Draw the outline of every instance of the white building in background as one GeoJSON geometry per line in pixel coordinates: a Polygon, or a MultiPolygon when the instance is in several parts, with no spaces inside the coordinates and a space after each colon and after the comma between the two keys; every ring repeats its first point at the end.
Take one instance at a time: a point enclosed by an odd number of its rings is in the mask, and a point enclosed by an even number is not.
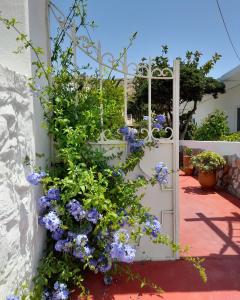
{"type": "Polygon", "coordinates": [[[240,66],[238,66],[221,77],[220,80],[224,82],[226,87],[226,94],[219,94],[217,99],[215,99],[209,95],[204,97],[203,101],[199,104],[196,112],[194,118],[197,124],[200,124],[207,115],[213,112],[218,109],[225,112],[228,117],[229,127],[231,132],[240,131],[240,66]]]}

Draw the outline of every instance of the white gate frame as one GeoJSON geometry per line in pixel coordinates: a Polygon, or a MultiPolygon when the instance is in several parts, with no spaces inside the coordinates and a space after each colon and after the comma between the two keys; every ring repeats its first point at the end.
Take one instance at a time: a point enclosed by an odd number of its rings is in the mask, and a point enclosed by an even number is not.
{"type": "MultiPolygon", "coordinates": [[[[73,64],[77,65],[77,49],[84,53],[99,65],[99,87],[101,92],[103,88],[103,67],[123,75],[124,85],[124,118],[126,126],[127,124],[127,111],[128,97],[127,93],[128,79],[130,77],[136,77],[143,78],[148,80],[148,129],[143,128],[142,131],[148,133],[144,141],[154,141],[160,143],[168,143],[173,144],[173,155],[172,159],[173,163],[173,211],[166,211],[165,213],[174,213],[174,219],[173,229],[174,227],[173,238],[174,242],[179,243],[179,182],[178,178],[179,162],[179,108],[180,86],[180,60],[174,60],[173,65],[173,71],[169,68],[159,69],[161,68],[153,68],[151,58],[149,58],[148,64],[144,64],[128,63],[126,49],[123,50],[123,54],[121,58],[116,59],[112,53],[108,52],[102,52],[101,43],[94,43],[88,36],[78,36],[74,27],[65,33],[73,43],[73,64]],[[156,138],[154,135],[154,131],[160,131],[156,128],[152,128],[152,107],[151,103],[152,99],[151,94],[151,90],[152,80],[173,80],[173,128],[167,127],[164,130],[171,133],[170,137],[166,138],[156,138]],[[132,66],[133,72],[130,71],[132,66]]],[[[49,4],[49,8],[58,23],[60,27],[64,28],[66,23],[66,17],[57,6],[50,1],[49,4]]],[[[100,114],[102,131],[101,132],[98,143],[103,144],[114,144],[118,141],[112,141],[107,139],[106,134],[108,130],[103,130],[104,118],[104,108],[101,102],[100,107],[100,114]]],[[[178,258],[178,253],[176,253],[174,258],[178,258]]],[[[162,216],[164,212],[162,211],[162,216]]]]}

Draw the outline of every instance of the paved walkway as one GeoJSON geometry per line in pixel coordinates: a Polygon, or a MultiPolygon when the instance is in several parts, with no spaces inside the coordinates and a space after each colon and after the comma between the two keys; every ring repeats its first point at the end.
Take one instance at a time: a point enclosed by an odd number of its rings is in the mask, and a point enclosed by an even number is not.
{"type": "Polygon", "coordinates": [[[126,282],[123,278],[119,278],[109,287],[104,286],[100,276],[92,275],[88,278],[87,283],[92,293],[92,299],[97,300],[121,300],[130,299],[135,300],[139,299],[150,300],[160,299],[171,300],[240,300],[240,201],[226,193],[222,192],[215,192],[203,191],[200,187],[196,179],[186,176],[180,176],[181,228],[181,245],[191,245],[190,255],[195,256],[199,256],[205,258],[204,265],[207,271],[208,279],[206,285],[201,281],[198,274],[190,264],[182,260],[171,262],[163,262],[135,263],[132,268],[159,285],[164,289],[165,293],[161,296],[157,295],[150,289],[140,289],[138,283],[132,282],[126,282]]]}

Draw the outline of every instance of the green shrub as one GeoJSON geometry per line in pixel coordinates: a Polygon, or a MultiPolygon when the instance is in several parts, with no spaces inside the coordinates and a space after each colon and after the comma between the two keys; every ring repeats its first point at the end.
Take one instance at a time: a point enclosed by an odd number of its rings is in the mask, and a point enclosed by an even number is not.
{"type": "Polygon", "coordinates": [[[192,163],[194,167],[195,167],[199,170],[205,172],[209,172],[214,171],[224,166],[226,163],[223,157],[216,153],[211,151],[205,151],[203,152],[202,152],[192,158],[192,163]]]}
{"type": "Polygon", "coordinates": [[[192,156],[193,152],[193,149],[192,148],[188,148],[188,146],[185,150],[185,154],[189,156],[192,156]]]}
{"type": "Polygon", "coordinates": [[[221,140],[224,141],[236,142],[240,142],[240,131],[232,133],[231,134],[222,136],[221,140]]]}
{"type": "Polygon", "coordinates": [[[226,113],[222,112],[222,111],[217,110],[213,113],[208,115],[205,119],[200,126],[198,126],[194,134],[194,140],[207,141],[216,141],[221,140],[222,136],[229,134],[229,130],[226,113]]]}

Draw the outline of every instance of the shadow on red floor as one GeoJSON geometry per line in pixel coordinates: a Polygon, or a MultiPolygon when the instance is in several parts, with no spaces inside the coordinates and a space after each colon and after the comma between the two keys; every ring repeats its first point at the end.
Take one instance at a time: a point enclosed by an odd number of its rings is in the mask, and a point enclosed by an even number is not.
{"type": "MultiPolygon", "coordinates": [[[[136,263],[131,266],[133,271],[136,271],[154,283],[162,287],[165,292],[161,295],[157,295],[153,290],[146,288],[141,289],[138,282],[126,282],[125,278],[121,277],[116,278],[111,286],[106,287],[103,283],[101,275],[88,274],[86,284],[91,292],[91,299],[96,300],[155,299],[178,300],[240,300],[240,207],[240,201],[225,192],[210,191],[205,191],[201,189],[196,179],[186,176],[180,176],[180,200],[181,220],[180,224],[181,240],[181,245],[190,245],[190,255],[197,256],[205,258],[204,266],[207,272],[208,280],[206,284],[202,282],[197,272],[192,265],[182,259],[178,261],[158,262],[136,263]]],[[[78,299],[77,292],[73,297],[74,300],[78,299]]]]}

